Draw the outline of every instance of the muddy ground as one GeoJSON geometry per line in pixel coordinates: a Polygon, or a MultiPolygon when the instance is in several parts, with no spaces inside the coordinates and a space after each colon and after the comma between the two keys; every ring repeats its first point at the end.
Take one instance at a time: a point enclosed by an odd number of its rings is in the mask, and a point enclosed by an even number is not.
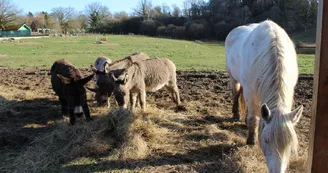
{"type": "MultiPolygon", "coordinates": [[[[53,122],[62,119],[60,111],[60,105],[51,87],[50,78],[48,69],[37,68],[25,69],[14,69],[0,68],[0,105],[0,149],[1,153],[6,153],[0,156],[0,164],[4,164],[9,160],[8,153],[23,149],[31,144],[34,139],[51,131],[56,127],[53,122]],[[28,93],[32,93],[30,97],[28,93]]],[[[197,115],[187,121],[183,121],[184,125],[187,127],[183,133],[185,138],[190,141],[194,141],[206,139],[207,135],[200,135],[193,132],[200,132],[205,124],[213,124],[245,139],[247,132],[247,126],[243,123],[235,123],[231,121],[231,94],[228,77],[225,72],[209,71],[178,71],[178,82],[182,103],[188,105],[183,113],[197,115]],[[186,136],[186,131],[192,133],[193,135],[186,136]]],[[[215,163],[221,157],[216,153],[224,151],[209,147],[202,150],[188,150],[186,146],[184,149],[188,152],[193,155],[192,160],[186,155],[180,155],[173,156],[161,155],[161,161],[164,164],[153,164],[151,159],[125,165],[126,167],[135,168],[148,172],[215,172],[219,165],[215,163]]],[[[297,126],[297,133],[299,137],[301,152],[301,156],[304,157],[308,148],[313,79],[313,75],[300,75],[298,83],[295,91],[295,107],[302,104],[304,107],[303,116],[300,122],[297,126]]],[[[151,93],[147,94],[147,98],[148,104],[161,109],[168,109],[172,111],[176,111],[174,105],[170,99],[170,95],[163,89],[155,93],[151,93]]],[[[95,103],[92,99],[92,93],[88,92],[89,105],[93,116],[97,116],[100,111],[95,107],[95,103]]],[[[88,69],[84,69],[83,73],[87,75],[91,73],[88,69]]],[[[232,147],[228,147],[224,150],[228,151],[242,144],[232,147]]],[[[91,81],[88,85],[93,86],[95,82],[91,81]]],[[[243,172],[242,169],[237,172],[243,172]]],[[[294,172],[291,168],[290,172],[294,172]]],[[[188,146],[192,144],[185,144],[188,146]]]]}

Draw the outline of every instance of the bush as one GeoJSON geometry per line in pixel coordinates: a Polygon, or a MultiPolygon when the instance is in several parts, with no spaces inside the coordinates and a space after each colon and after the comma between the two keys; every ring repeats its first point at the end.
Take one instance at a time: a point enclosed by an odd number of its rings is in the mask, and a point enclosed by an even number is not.
{"type": "Polygon", "coordinates": [[[133,17],[135,18],[130,18],[122,21],[122,23],[121,28],[124,33],[130,33],[139,34],[139,31],[142,24],[143,18],[144,17],[133,17]]]}
{"type": "Polygon", "coordinates": [[[203,39],[205,36],[205,26],[202,24],[193,23],[189,26],[188,31],[188,35],[191,37],[189,38],[196,39],[203,39]]]}
{"type": "Polygon", "coordinates": [[[157,35],[164,36],[162,35],[166,35],[165,30],[166,30],[166,26],[159,26],[157,29],[157,35]]]}
{"type": "Polygon", "coordinates": [[[166,26],[170,24],[172,24],[176,26],[183,26],[184,24],[187,20],[187,18],[185,17],[159,17],[155,19],[159,21],[162,23],[166,26]]]}
{"type": "Polygon", "coordinates": [[[112,20],[108,22],[106,26],[106,32],[109,33],[119,34],[123,32],[122,29],[122,23],[118,20],[112,20]]]}
{"type": "Polygon", "coordinates": [[[154,36],[156,35],[157,29],[156,23],[152,20],[144,20],[142,23],[141,27],[140,28],[140,33],[145,35],[154,36]]]}
{"type": "Polygon", "coordinates": [[[217,23],[216,25],[215,23],[214,30],[215,34],[217,39],[220,40],[225,40],[230,31],[234,28],[234,25],[230,24],[222,23],[217,23]]]}
{"type": "Polygon", "coordinates": [[[175,30],[176,26],[172,24],[169,24],[166,28],[165,33],[166,35],[171,37],[174,30],[175,30]]]}
{"type": "Polygon", "coordinates": [[[185,38],[185,30],[186,30],[184,26],[180,26],[182,27],[176,27],[174,31],[172,33],[172,37],[175,38],[181,39],[185,38]]]}

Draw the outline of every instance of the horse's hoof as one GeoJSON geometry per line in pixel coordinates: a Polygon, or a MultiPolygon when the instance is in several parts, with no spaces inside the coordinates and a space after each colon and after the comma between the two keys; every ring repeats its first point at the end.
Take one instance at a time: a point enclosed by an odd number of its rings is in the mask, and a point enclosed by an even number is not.
{"type": "Polygon", "coordinates": [[[234,120],[232,121],[239,122],[242,120],[238,117],[233,117],[232,119],[234,120]]]}
{"type": "Polygon", "coordinates": [[[93,118],[89,117],[90,118],[86,118],[86,120],[87,122],[92,121],[93,121],[93,118]]]}
{"type": "Polygon", "coordinates": [[[255,143],[254,139],[247,138],[247,140],[246,144],[251,146],[255,145],[255,143]]]}

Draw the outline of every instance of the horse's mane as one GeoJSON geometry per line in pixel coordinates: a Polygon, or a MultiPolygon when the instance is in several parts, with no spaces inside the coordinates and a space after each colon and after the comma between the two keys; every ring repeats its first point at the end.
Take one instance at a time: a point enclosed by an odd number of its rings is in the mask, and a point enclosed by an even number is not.
{"type": "MultiPolygon", "coordinates": [[[[272,124],[268,134],[270,138],[270,144],[279,151],[280,155],[286,155],[289,159],[288,151],[283,151],[283,146],[291,145],[292,150],[296,154],[298,143],[297,136],[292,123],[286,113],[290,113],[292,106],[294,91],[294,82],[284,78],[287,76],[287,69],[288,65],[285,61],[285,58],[292,58],[288,56],[295,54],[291,51],[291,45],[294,49],[293,44],[286,33],[275,24],[269,21],[265,23],[270,26],[266,27],[265,33],[267,38],[269,37],[270,43],[262,50],[266,50],[258,56],[254,63],[255,67],[262,67],[259,71],[258,86],[257,90],[258,90],[260,102],[267,104],[271,111],[274,112],[271,120],[272,124]]],[[[260,36],[257,38],[266,39],[260,36]]],[[[263,125],[264,122],[260,123],[263,125]]]]}
{"type": "MultiPolygon", "coordinates": [[[[293,45],[291,41],[289,43],[284,37],[288,37],[285,32],[274,25],[271,25],[265,29],[267,29],[265,37],[271,37],[268,46],[263,49],[262,53],[258,56],[254,62],[254,67],[262,68],[259,70],[258,83],[258,92],[260,97],[260,101],[267,104],[270,109],[278,107],[282,109],[281,111],[285,110],[290,111],[292,106],[294,91],[294,85],[289,84],[292,81],[286,81],[288,63],[284,62],[286,58],[291,58],[290,55],[290,43],[293,45]]],[[[263,39],[265,38],[262,38],[259,35],[259,38],[263,39]]]]}

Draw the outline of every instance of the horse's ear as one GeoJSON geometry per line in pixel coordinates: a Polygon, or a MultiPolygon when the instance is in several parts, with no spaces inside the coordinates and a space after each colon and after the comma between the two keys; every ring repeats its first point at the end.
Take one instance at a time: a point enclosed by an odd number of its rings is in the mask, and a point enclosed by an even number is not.
{"type": "Polygon", "coordinates": [[[290,113],[288,115],[290,119],[294,125],[299,122],[300,119],[302,115],[303,110],[303,106],[302,105],[300,106],[290,113]]]}
{"type": "Polygon", "coordinates": [[[261,115],[264,120],[268,123],[270,122],[271,118],[271,111],[270,110],[266,104],[263,104],[261,107],[261,115]]]}

